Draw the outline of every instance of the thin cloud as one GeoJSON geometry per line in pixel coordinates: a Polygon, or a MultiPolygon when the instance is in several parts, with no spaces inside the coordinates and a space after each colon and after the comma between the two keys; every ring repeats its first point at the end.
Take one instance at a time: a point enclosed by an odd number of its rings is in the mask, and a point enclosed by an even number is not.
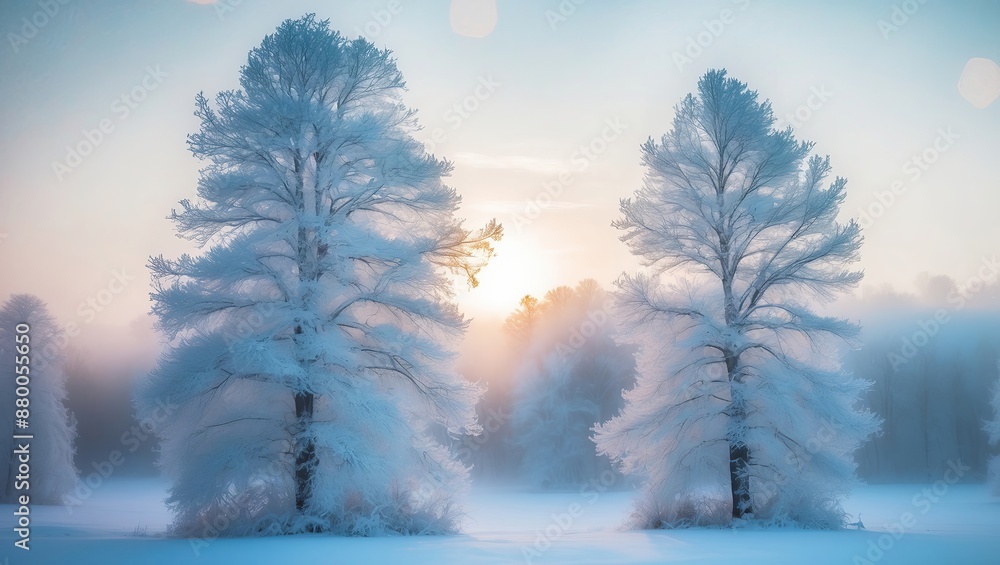
{"type": "Polygon", "coordinates": [[[558,160],[519,155],[499,156],[493,156],[476,153],[463,152],[455,155],[453,159],[456,164],[475,168],[488,169],[522,170],[532,172],[551,174],[557,174],[568,170],[566,164],[558,160]]]}
{"type": "MultiPolygon", "coordinates": [[[[527,199],[523,200],[493,200],[474,203],[468,206],[472,209],[497,214],[507,214],[524,213],[534,202],[530,200],[527,199]]],[[[568,210],[594,207],[592,203],[584,202],[562,201],[552,201],[545,204],[545,210],[568,210]]]]}

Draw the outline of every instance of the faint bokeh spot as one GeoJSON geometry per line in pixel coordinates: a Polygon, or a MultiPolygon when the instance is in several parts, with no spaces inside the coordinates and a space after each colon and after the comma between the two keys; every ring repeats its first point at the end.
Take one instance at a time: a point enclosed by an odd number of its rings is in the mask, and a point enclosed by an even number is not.
{"type": "Polygon", "coordinates": [[[450,21],[453,31],[460,35],[476,38],[483,38],[489,35],[495,28],[497,20],[496,0],[451,0],[450,21]]]}
{"type": "Polygon", "coordinates": [[[960,94],[977,108],[984,109],[1000,96],[1000,67],[993,60],[982,58],[972,58],[967,63],[962,73],[958,86],[960,94]]]}

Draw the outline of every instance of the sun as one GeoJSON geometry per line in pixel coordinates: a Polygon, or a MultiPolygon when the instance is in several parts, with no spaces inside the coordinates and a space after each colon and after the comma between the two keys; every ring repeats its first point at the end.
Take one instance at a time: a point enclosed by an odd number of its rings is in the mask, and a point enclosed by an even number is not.
{"type": "Polygon", "coordinates": [[[552,288],[558,285],[556,273],[552,262],[543,249],[538,246],[536,242],[517,234],[505,234],[503,240],[496,245],[497,250],[496,254],[478,276],[480,284],[475,288],[469,288],[463,280],[457,286],[456,298],[461,309],[467,316],[498,316],[505,317],[517,308],[522,297],[527,294],[531,294],[539,298],[552,288]]]}

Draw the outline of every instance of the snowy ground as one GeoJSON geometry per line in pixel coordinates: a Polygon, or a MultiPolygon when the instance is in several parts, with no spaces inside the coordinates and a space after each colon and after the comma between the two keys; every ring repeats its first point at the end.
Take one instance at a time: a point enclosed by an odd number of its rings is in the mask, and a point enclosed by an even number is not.
{"type": "Polygon", "coordinates": [[[195,551],[190,541],[162,537],[170,516],[161,504],[166,485],[153,480],[111,480],[71,514],[64,507],[32,507],[31,552],[13,548],[13,505],[0,506],[0,556],[8,557],[7,563],[141,563],[145,564],[206,563],[375,563],[379,564],[498,563],[740,563],[744,565],[786,563],[930,563],[983,564],[1000,562],[1000,498],[990,497],[984,485],[939,485],[936,494],[931,485],[870,486],[858,490],[846,506],[851,513],[861,512],[868,530],[829,532],[795,530],[730,530],[696,529],[676,531],[623,532],[617,529],[629,510],[631,492],[537,494],[508,489],[482,489],[470,497],[464,535],[365,539],[305,535],[271,539],[218,539],[195,551]]]}

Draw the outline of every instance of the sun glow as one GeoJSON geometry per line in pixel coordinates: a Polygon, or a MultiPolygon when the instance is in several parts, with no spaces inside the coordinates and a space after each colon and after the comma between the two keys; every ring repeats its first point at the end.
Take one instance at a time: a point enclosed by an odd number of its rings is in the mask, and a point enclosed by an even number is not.
{"type": "Polygon", "coordinates": [[[457,287],[457,300],[463,312],[469,316],[485,315],[496,316],[507,316],[517,308],[520,300],[524,295],[529,294],[539,297],[559,284],[558,275],[552,267],[553,263],[538,243],[528,236],[515,233],[506,233],[502,241],[496,244],[496,254],[479,275],[480,286],[470,289],[462,280],[457,287]]]}

